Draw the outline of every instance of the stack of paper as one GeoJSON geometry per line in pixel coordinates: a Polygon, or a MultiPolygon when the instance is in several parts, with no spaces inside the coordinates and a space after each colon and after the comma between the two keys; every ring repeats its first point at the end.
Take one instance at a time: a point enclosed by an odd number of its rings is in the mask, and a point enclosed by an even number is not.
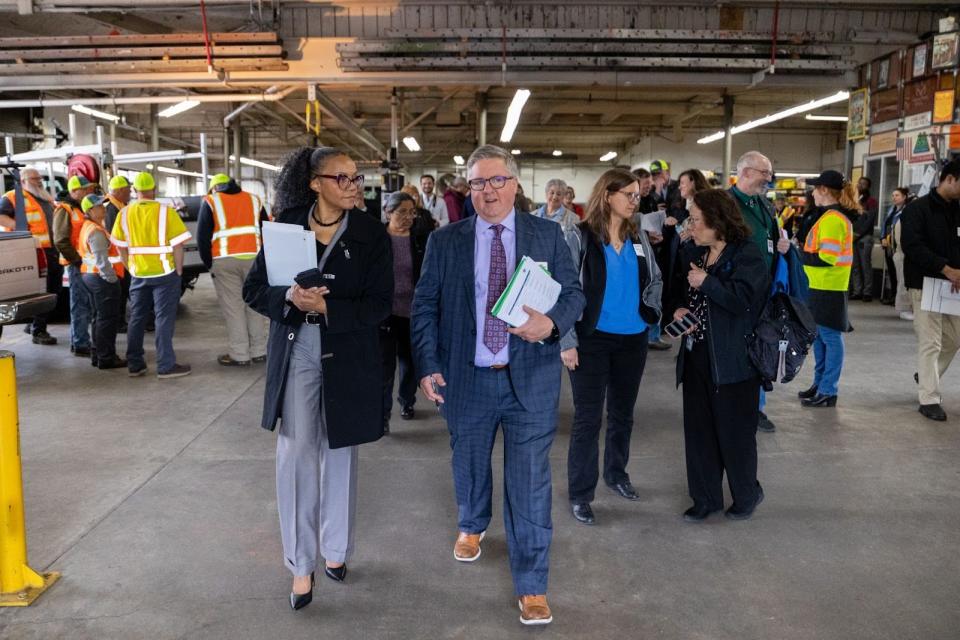
{"type": "Polygon", "coordinates": [[[948,280],[929,277],[925,277],[923,283],[921,306],[923,311],[953,315],[960,315],[960,293],[953,292],[951,282],[948,280]]]}
{"type": "Polygon", "coordinates": [[[523,256],[502,294],[490,312],[512,327],[522,326],[530,316],[522,310],[524,305],[543,313],[549,311],[557,302],[562,286],[552,278],[543,266],[527,256],[523,256]]]}
{"type": "Polygon", "coordinates": [[[271,222],[263,222],[262,229],[263,250],[267,268],[269,286],[293,286],[296,274],[317,267],[316,239],[315,234],[299,225],[271,222]]]}

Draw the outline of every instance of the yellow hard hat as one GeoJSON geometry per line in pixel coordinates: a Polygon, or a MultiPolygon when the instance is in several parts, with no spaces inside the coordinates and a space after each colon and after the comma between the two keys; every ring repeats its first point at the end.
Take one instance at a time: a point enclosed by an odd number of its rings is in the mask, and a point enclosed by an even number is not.
{"type": "Polygon", "coordinates": [[[105,199],[101,196],[97,195],[87,195],[81,202],[81,208],[83,213],[87,213],[91,209],[97,206],[102,205],[105,199]]]}
{"type": "Polygon", "coordinates": [[[213,176],[210,180],[209,189],[212,190],[217,186],[223,184],[228,184],[231,180],[229,176],[223,173],[220,173],[213,176]]]}
{"type": "Polygon", "coordinates": [[[68,190],[71,191],[87,187],[91,184],[89,180],[83,176],[79,175],[76,175],[69,178],[67,185],[68,190]]]}
{"type": "Polygon", "coordinates": [[[121,175],[117,175],[112,178],[109,183],[109,189],[112,190],[120,189],[131,186],[127,178],[121,175]]]}
{"type": "Polygon", "coordinates": [[[136,175],[134,179],[133,186],[138,192],[145,191],[151,191],[156,188],[156,184],[152,175],[147,172],[141,172],[136,175]]]}

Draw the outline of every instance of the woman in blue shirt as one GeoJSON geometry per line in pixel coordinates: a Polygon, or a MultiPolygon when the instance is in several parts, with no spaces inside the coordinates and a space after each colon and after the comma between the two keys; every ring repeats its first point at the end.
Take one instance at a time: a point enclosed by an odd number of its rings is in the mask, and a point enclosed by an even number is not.
{"type": "Polygon", "coordinates": [[[633,221],[633,214],[640,197],[640,188],[636,177],[627,170],[613,169],[604,173],[596,184],[586,207],[585,221],[578,225],[571,246],[587,302],[582,317],[561,343],[561,359],[570,372],[575,411],[568,454],[568,488],[573,515],[580,522],[591,525],[595,519],[591,507],[599,474],[599,436],[605,398],[607,405],[607,425],[603,472],[604,482],[615,492],[628,500],[639,499],[625,468],[628,460],[634,408],[647,354],[648,327],[660,321],[662,280],[649,241],[633,221]]]}

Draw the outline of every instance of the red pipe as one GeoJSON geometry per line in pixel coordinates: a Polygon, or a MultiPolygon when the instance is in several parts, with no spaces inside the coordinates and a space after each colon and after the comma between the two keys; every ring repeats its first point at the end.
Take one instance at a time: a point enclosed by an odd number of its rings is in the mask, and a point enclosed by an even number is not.
{"type": "Polygon", "coordinates": [[[206,55],[208,67],[208,73],[213,73],[213,61],[212,50],[210,41],[204,0],[200,0],[200,8],[206,55]]]}
{"type": "Polygon", "coordinates": [[[771,52],[770,65],[771,67],[775,66],[779,19],[779,0],[775,2],[773,21],[772,47],[771,52]]]}

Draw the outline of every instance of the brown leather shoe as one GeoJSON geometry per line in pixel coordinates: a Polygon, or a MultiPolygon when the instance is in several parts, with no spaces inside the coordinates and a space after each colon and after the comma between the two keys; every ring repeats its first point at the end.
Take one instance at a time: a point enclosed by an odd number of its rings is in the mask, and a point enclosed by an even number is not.
{"type": "Polygon", "coordinates": [[[520,622],[525,625],[544,625],[552,622],[552,614],[545,595],[524,595],[519,598],[518,604],[521,611],[520,622]]]}
{"type": "Polygon", "coordinates": [[[454,556],[457,561],[464,562],[472,562],[476,560],[480,557],[481,553],[480,543],[485,535],[485,531],[478,534],[468,534],[460,531],[454,549],[454,556]]]}

